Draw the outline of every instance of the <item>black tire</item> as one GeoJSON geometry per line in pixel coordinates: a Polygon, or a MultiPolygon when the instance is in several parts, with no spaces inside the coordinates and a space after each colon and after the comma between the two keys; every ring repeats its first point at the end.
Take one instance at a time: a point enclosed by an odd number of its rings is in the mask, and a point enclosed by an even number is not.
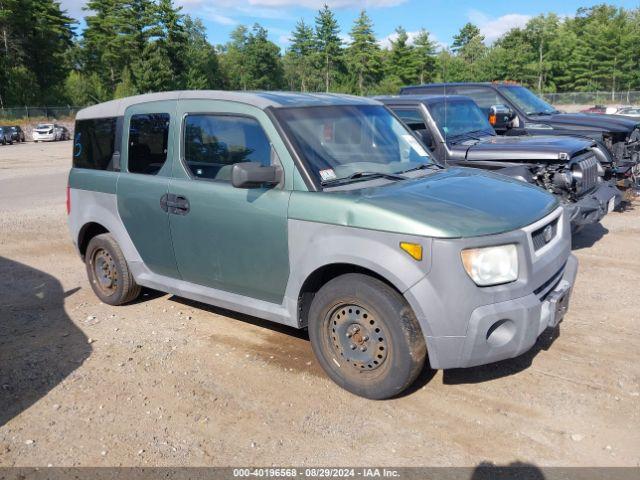
{"type": "Polygon", "coordinates": [[[308,328],[314,354],[322,367],[332,380],[345,389],[357,395],[371,399],[386,399],[399,394],[414,382],[424,366],[426,355],[426,347],[422,331],[412,310],[404,298],[394,289],[382,281],[366,275],[353,273],[340,276],[326,283],[315,296],[310,307],[308,328]]]}
{"type": "Polygon", "coordinates": [[[111,305],[123,305],[136,299],[141,291],[141,287],[136,284],[122,252],[116,241],[110,233],[104,233],[96,236],[89,241],[85,255],[85,262],[89,281],[94,292],[102,302],[111,305]]]}

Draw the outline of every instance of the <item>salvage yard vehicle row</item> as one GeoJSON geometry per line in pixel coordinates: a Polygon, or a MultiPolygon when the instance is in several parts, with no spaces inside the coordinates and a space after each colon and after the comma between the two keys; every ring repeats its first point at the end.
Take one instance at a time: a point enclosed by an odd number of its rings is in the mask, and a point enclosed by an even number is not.
{"type": "Polygon", "coordinates": [[[586,225],[598,222],[621,203],[622,197],[613,180],[605,180],[605,171],[601,164],[610,165],[612,161],[610,154],[593,140],[583,137],[540,135],[498,136],[482,111],[471,98],[458,95],[403,95],[377,98],[389,107],[414,131],[441,163],[454,165],[486,169],[536,185],[556,195],[567,211],[574,232],[586,225]]]}

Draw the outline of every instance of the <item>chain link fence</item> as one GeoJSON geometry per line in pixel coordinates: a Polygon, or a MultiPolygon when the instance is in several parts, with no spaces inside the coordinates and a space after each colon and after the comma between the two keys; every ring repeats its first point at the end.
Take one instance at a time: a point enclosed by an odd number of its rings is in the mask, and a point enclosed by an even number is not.
{"type": "Polygon", "coordinates": [[[553,93],[546,93],[541,95],[546,101],[552,104],[575,105],[635,105],[640,104],[640,91],[626,91],[611,93],[613,92],[575,92],[553,93]]]}
{"type": "Polygon", "coordinates": [[[75,106],[58,106],[50,107],[46,106],[42,107],[26,106],[20,107],[0,108],[0,119],[17,120],[41,119],[45,118],[49,120],[56,120],[74,117],[78,111],[85,107],[75,106]]]}

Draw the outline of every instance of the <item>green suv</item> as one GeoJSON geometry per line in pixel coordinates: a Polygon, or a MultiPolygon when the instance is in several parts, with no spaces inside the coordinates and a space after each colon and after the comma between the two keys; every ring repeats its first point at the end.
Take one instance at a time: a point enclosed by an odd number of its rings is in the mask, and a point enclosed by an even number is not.
{"type": "Polygon", "coordinates": [[[577,270],[577,260],[571,253],[569,220],[554,197],[540,189],[506,177],[474,169],[443,168],[390,111],[375,100],[341,95],[191,91],[150,94],[107,102],[81,110],[76,119],[73,158],[68,191],[69,226],[96,295],[107,304],[118,305],[133,301],[144,286],[299,328],[308,328],[312,347],[321,366],[335,382],[357,395],[378,399],[396,396],[414,381],[428,357],[431,368],[470,367],[516,356],[530,349],[544,329],[556,326],[566,312],[577,270]]]}

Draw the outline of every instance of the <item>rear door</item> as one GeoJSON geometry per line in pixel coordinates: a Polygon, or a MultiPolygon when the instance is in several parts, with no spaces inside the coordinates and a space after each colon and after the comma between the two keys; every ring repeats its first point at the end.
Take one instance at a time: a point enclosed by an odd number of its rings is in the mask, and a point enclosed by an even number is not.
{"type": "Polygon", "coordinates": [[[168,214],[162,203],[168,193],[169,183],[172,168],[173,148],[170,134],[178,125],[176,117],[176,101],[149,102],[129,107],[125,112],[123,128],[123,143],[121,163],[122,173],[119,178],[117,188],[118,208],[119,214],[128,233],[146,266],[154,273],[175,278],[179,276],[170,237],[168,214]]]}

